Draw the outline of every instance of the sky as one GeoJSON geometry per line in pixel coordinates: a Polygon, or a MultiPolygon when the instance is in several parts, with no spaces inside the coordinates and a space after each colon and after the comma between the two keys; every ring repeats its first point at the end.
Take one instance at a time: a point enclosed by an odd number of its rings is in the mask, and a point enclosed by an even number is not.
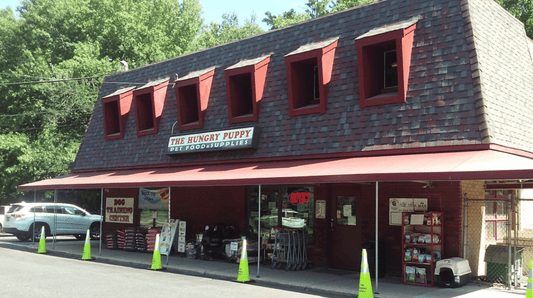
{"type": "MultiPolygon", "coordinates": [[[[267,1],[249,0],[199,0],[202,5],[204,13],[202,15],[205,24],[209,24],[211,22],[222,22],[222,13],[229,13],[234,11],[238,16],[240,25],[243,25],[245,20],[250,18],[253,12],[256,16],[256,23],[265,30],[268,28],[262,20],[265,16],[265,12],[269,11],[274,15],[278,15],[293,8],[299,13],[303,13],[305,10],[305,6],[306,0],[271,0],[267,1]]],[[[9,6],[15,11],[21,0],[0,0],[0,10],[2,10],[9,6]]]]}

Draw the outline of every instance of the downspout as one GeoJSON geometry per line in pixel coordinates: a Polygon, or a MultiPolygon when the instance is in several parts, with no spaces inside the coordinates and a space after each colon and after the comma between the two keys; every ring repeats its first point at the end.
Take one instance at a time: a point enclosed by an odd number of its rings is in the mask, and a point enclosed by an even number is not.
{"type": "Polygon", "coordinates": [[[463,222],[463,258],[466,259],[467,257],[467,249],[468,229],[468,200],[467,193],[464,193],[464,212],[463,217],[464,215],[463,222]]]}
{"type": "Polygon", "coordinates": [[[377,181],[376,180],[375,197],[375,248],[375,293],[379,295],[378,288],[378,270],[379,266],[378,261],[378,252],[379,254],[378,247],[379,247],[378,242],[379,240],[378,233],[378,190],[379,182],[377,181]]]}
{"type": "Polygon", "coordinates": [[[53,248],[55,249],[56,238],[57,220],[57,189],[54,189],[54,223],[53,240],[53,248]]]}
{"type": "Polygon", "coordinates": [[[259,185],[258,194],[258,242],[258,256],[257,269],[257,273],[256,277],[260,277],[260,271],[261,249],[262,245],[261,240],[261,202],[262,198],[261,189],[261,185],[259,185]]]}
{"type": "Polygon", "coordinates": [[[102,220],[100,223],[100,234],[99,241],[100,239],[99,248],[99,254],[101,257],[102,251],[102,247],[103,229],[103,220],[104,222],[103,215],[103,204],[104,190],[105,189],[101,188],[101,204],[100,215],[102,216],[102,220]]]}
{"type": "Polygon", "coordinates": [[[35,213],[36,209],[35,207],[36,201],[36,190],[34,190],[34,210],[33,223],[32,240],[33,244],[35,242],[34,238],[35,232],[35,225],[36,217],[35,213]]]}

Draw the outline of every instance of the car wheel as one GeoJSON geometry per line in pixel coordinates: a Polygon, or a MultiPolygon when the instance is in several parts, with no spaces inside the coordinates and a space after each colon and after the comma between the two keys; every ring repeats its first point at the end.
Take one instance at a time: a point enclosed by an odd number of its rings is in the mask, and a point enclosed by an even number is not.
{"type": "Polygon", "coordinates": [[[86,236],[87,235],[77,234],[79,235],[74,235],[77,240],[84,240],[86,236]]]}
{"type": "Polygon", "coordinates": [[[26,241],[30,238],[28,236],[24,235],[16,235],[17,239],[21,241],[26,241]]]}
{"type": "Polygon", "coordinates": [[[95,240],[100,238],[100,223],[93,223],[90,228],[90,236],[92,240],[95,240]]]}
{"type": "MultiPolygon", "coordinates": [[[[31,235],[33,234],[33,240],[37,242],[38,241],[39,241],[41,237],[41,233],[43,224],[36,224],[35,227],[35,229],[33,229],[33,226],[30,226],[29,232],[28,234],[30,235],[29,239],[32,239],[31,235]]],[[[46,235],[48,230],[47,229],[45,225],[45,235],[46,235]]]]}

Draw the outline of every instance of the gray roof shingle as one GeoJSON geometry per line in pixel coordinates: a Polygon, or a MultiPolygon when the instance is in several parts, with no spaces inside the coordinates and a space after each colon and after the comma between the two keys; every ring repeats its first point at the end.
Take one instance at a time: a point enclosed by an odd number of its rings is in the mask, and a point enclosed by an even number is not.
{"type": "Polygon", "coordinates": [[[138,87],[149,82],[179,74],[188,74],[179,80],[202,74],[216,67],[203,129],[180,132],[175,125],[178,116],[174,88],[168,88],[158,134],[137,137],[135,119],[131,114],[127,119],[125,135],[123,139],[105,140],[104,135],[101,97],[97,100],[92,116],[72,171],[215,162],[233,160],[243,161],[251,159],[289,158],[327,154],[345,154],[376,150],[478,144],[491,142],[533,152],[533,114],[531,108],[533,69],[527,38],[522,24],[491,0],[389,0],[375,2],[248,38],[106,77],[100,95],[113,94],[117,91],[117,82],[132,82],[128,85],[138,87]],[[355,38],[417,20],[414,37],[406,103],[360,108],[357,57],[355,38]],[[315,44],[338,37],[329,91],[326,113],[289,117],[286,73],[284,56],[306,45],[315,44]],[[229,125],[224,69],[270,54],[270,59],[258,121],[229,125]],[[166,155],[166,145],[174,126],[174,135],[244,127],[253,125],[262,128],[258,150],[224,151],[183,155],[173,158],[166,155]]]}

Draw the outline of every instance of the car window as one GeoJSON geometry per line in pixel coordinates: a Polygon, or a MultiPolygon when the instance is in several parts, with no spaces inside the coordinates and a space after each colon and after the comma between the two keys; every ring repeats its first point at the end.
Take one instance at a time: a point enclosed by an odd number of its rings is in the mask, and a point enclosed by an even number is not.
{"type": "Polygon", "coordinates": [[[23,205],[14,205],[10,206],[10,207],[8,211],[8,213],[11,213],[19,211],[25,206],[23,205]]]}
{"type": "Polygon", "coordinates": [[[56,212],[54,212],[54,206],[46,206],[46,213],[61,213],[61,208],[57,207],[56,208],[56,212]]]}
{"type": "Polygon", "coordinates": [[[31,208],[30,208],[29,212],[31,213],[38,212],[36,213],[43,212],[43,206],[36,206],[31,208]]]}
{"type": "Polygon", "coordinates": [[[70,206],[65,206],[63,207],[66,214],[75,215],[81,215],[82,213],[82,211],[74,207],[70,206]]]}

